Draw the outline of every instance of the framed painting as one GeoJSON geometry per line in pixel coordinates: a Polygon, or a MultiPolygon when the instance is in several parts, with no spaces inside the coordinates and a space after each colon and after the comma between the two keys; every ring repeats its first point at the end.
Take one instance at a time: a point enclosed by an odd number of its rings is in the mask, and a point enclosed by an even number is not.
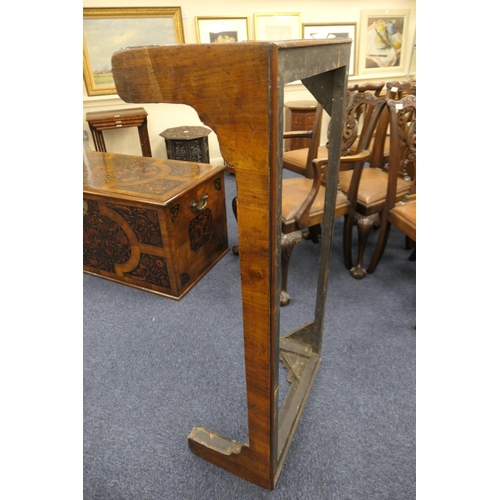
{"type": "Polygon", "coordinates": [[[116,90],[111,70],[111,57],[114,52],[127,47],[184,43],[184,34],[180,7],[146,7],[142,8],[83,8],[83,69],[85,85],[89,96],[116,94],[116,90]]]}
{"type": "Polygon", "coordinates": [[[254,35],[255,40],[269,41],[288,40],[301,39],[300,27],[301,25],[301,13],[254,13],[254,35]]]}
{"type": "Polygon", "coordinates": [[[249,25],[248,17],[195,17],[197,43],[230,43],[244,41],[248,41],[249,25]]]}
{"type": "Polygon", "coordinates": [[[362,10],[361,15],[361,21],[359,47],[359,57],[358,74],[363,76],[374,75],[389,76],[406,74],[408,70],[408,56],[411,51],[411,47],[408,43],[409,19],[409,10],[362,10]]]}
{"type": "Polygon", "coordinates": [[[350,56],[349,71],[350,76],[354,75],[356,70],[356,50],[357,46],[356,37],[356,23],[317,23],[313,24],[302,24],[302,37],[305,39],[323,39],[344,38],[348,38],[352,39],[351,54],[350,56]]]}

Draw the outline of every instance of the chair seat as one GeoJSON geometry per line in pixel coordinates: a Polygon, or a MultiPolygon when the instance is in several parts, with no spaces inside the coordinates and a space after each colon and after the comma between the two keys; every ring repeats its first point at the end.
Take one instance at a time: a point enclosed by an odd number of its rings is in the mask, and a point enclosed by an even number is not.
{"type": "Polygon", "coordinates": [[[395,206],[388,212],[388,221],[410,238],[416,242],[416,199],[415,201],[395,206]]]}
{"type": "MultiPolygon", "coordinates": [[[[283,153],[283,168],[294,172],[299,174],[304,175],[306,169],[305,168],[309,151],[309,148],[302,148],[300,149],[287,151],[283,153]]],[[[319,146],[318,151],[318,158],[323,158],[328,156],[328,149],[324,146],[319,146]]]]}
{"type": "Polygon", "coordinates": [[[308,148],[303,148],[301,149],[291,150],[283,153],[283,167],[296,173],[303,174],[305,170],[305,166],[308,154],[308,148]]]}
{"type": "MultiPolygon", "coordinates": [[[[288,226],[295,223],[295,216],[298,210],[297,201],[299,199],[305,200],[312,187],[312,179],[300,178],[287,178],[283,180],[282,195],[282,220],[284,225],[288,226]]],[[[323,221],[323,217],[325,198],[325,190],[324,186],[320,186],[318,194],[310,210],[310,215],[311,225],[319,224],[323,221]]],[[[347,213],[350,205],[345,194],[337,192],[335,218],[347,213]]]]}
{"type": "MultiPolygon", "coordinates": [[[[357,203],[366,207],[376,207],[383,204],[387,193],[388,175],[386,171],[376,168],[365,168],[362,173],[358,191],[357,203]]],[[[339,181],[340,189],[347,194],[350,184],[352,175],[352,171],[341,171],[339,175],[339,181]]],[[[397,182],[396,195],[396,200],[399,201],[412,185],[412,182],[399,178],[397,182]]]]}

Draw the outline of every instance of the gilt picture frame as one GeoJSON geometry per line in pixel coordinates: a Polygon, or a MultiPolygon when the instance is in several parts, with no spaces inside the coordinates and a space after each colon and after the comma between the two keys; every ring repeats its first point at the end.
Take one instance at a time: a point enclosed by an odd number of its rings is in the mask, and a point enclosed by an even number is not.
{"type": "Polygon", "coordinates": [[[123,8],[83,8],[83,74],[88,96],[94,96],[116,94],[116,89],[111,70],[111,57],[113,53],[126,47],[156,45],[177,44],[184,43],[181,7],[141,7],[123,8]]]}
{"type": "Polygon", "coordinates": [[[249,21],[248,17],[195,17],[197,43],[229,43],[245,41],[249,40],[249,21]]]}
{"type": "Polygon", "coordinates": [[[354,22],[350,23],[302,23],[302,35],[303,39],[323,39],[344,38],[348,38],[352,39],[352,42],[348,75],[351,76],[355,75],[357,68],[356,64],[357,64],[356,52],[357,48],[357,23],[354,22]]]}

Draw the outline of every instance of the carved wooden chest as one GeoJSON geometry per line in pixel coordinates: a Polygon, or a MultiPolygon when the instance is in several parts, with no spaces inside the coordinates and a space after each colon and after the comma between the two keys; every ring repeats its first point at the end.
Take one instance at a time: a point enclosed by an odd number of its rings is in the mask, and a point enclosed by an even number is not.
{"type": "Polygon", "coordinates": [[[84,152],[83,190],[83,266],[84,272],[165,296],[177,300],[181,298],[219,261],[228,250],[228,246],[223,166],[217,166],[157,158],[140,157],[101,152],[84,152]]]}

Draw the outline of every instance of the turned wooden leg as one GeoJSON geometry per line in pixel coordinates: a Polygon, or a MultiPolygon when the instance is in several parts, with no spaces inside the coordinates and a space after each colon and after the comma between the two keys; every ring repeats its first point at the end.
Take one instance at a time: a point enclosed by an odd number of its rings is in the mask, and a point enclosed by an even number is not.
{"type": "Polygon", "coordinates": [[[343,253],[344,263],[345,267],[349,270],[353,267],[352,250],[352,242],[353,220],[354,219],[353,215],[346,214],[344,217],[343,234],[343,253]]]}
{"type": "Polygon", "coordinates": [[[372,259],[368,267],[367,272],[373,274],[384,252],[388,239],[391,227],[391,224],[385,221],[383,221],[381,225],[381,231],[378,238],[374,253],[373,254],[372,259]]]}
{"type": "Polygon", "coordinates": [[[319,242],[319,236],[320,236],[322,232],[321,228],[321,224],[317,224],[308,228],[307,230],[303,232],[303,239],[310,240],[314,243],[318,244],[319,242]]]}
{"type": "Polygon", "coordinates": [[[138,126],[138,130],[141,147],[142,155],[148,157],[152,157],[151,149],[148,131],[147,124],[147,118],[144,118],[144,122],[138,126]]]}
{"type": "Polygon", "coordinates": [[[409,237],[405,235],[405,248],[408,250],[415,248],[415,242],[409,237]]]}
{"type": "MultiPolygon", "coordinates": [[[[238,220],[237,215],[237,197],[234,197],[231,204],[233,213],[236,220],[237,221],[238,220]]],[[[232,247],[232,251],[234,255],[239,255],[239,245],[236,245],[232,247]]]]}
{"type": "Polygon", "coordinates": [[[290,300],[290,296],[287,291],[288,277],[289,264],[292,252],[294,247],[302,242],[302,235],[301,231],[295,231],[289,234],[282,234],[281,239],[281,257],[282,279],[282,285],[280,299],[280,305],[285,306],[289,304],[290,300]]]}
{"type": "Polygon", "coordinates": [[[105,152],[107,152],[105,143],[102,131],[97,129],[90,124],[89,123],[89,127],[91,131],[96,151],[105,152]]]}
{"type": "Polygon", "coordinates": [[[360,279],[364,278],[367,272],[363,266],[364,251],[365,251],[367,239],[372,228],[376,227],[380,227],[380,218],[378,213],[368,216],[364,216],[356,212],[354,218],[354,224],[356,224],[358,228],[358,256],[356,265],[349,270],[353,278],[360,279]]]}

